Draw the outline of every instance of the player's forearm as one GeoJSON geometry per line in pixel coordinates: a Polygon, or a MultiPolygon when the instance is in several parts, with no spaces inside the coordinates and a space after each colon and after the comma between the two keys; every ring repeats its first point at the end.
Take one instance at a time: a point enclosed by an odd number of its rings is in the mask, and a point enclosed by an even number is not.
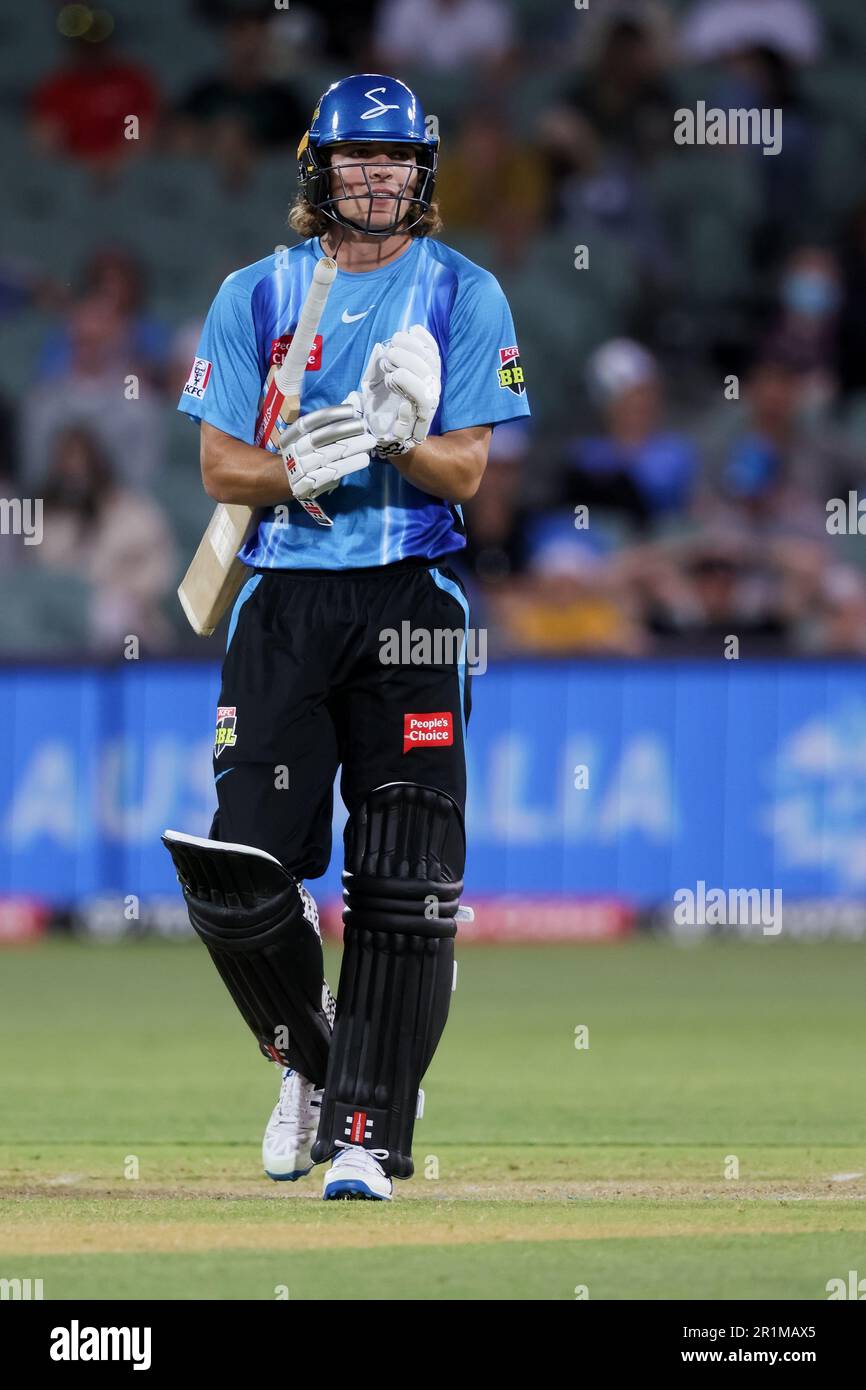
{"type": "Polygon", "coordinates": [[[462,503],[472,498],[478,490],[486,464],[490,429],[479,427],[478,437],[471,439],[452,439],[449,435],[431,436],[404,455],[393,459],[394,466],[416,487],[434,496],[456,503],[462,503]]]}
{"type": "Polygon", "coordinates": [[[201,463],[203,484],[207,493],[214,501],[226,504],[242,504],[254,507],[275,505],[290,499],[291,491],[282,457],[234,438],[203,421],[201,428],[201,463]]]}

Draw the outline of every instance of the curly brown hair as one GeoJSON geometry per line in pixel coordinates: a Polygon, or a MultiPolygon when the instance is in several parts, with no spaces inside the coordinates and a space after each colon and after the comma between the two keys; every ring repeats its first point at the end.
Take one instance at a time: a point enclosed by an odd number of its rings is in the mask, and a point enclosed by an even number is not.
{"type": "MultiPolygon", "coordinates": [[[[313,207],[303,192],[299,191],[289,213],[287,221],[290,228],[304,240],[322,235],[340,224],[336,223],[323,212],[313,207]]],[[[436,236],[442,231],[443,223],[439,212],[438,203],[434,200],[420,219],[408,234],[413,237],[436,236]]],[[[410,219],[418,214],[421,205],[414,201],[410,206],[408,215],[410,219]]]]}

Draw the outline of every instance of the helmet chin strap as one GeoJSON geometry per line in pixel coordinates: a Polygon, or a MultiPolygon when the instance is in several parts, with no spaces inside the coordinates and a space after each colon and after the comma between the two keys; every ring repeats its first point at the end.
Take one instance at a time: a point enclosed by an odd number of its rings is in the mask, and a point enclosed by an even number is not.
{"type": "MultiPolygon", "coordinates": [[[[342,248],[345,237],[345,231],[340,230],[339,239],[336,244],[332,253],[332,258],[336,261],[338,258],[338,253],[342,248]]],[[[330,236],[330,228],[328,234],[330,236]]]]}

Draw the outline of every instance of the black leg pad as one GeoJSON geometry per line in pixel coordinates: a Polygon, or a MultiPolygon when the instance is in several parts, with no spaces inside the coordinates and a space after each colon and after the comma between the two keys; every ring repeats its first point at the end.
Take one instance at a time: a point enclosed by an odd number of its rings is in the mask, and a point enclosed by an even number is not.
{"type": "Polygon", "coordinates": [[[274,857],[254,848],[195,837],[168,830],[161,838],[174,862],[193,926],[206,946],[226,986],[267,1058],[293,1068],[320,1087],[325,1080],[330,1045],[333,1002],[324,981],[322,947],[318,932],[306,915],[297,882],[274,857]]]}
{"type": "Polygon", "coordinates": [[[313,1149],[314,1162],[326,1161],[342,1144],[357,1144],[387,1155],[382,1166],[394,1177],[410,1177],[414,1171],[411,1153],[418,1088],[434,1054],[447,1019],[453,982],[454,940],[465,858],[465,838],[461,810],[449,795],[414,783],[393,783],[376,789],[350,817],[345,831],[344,914],[344,949],[335,1023],[318,1134],[313,1149]]]}

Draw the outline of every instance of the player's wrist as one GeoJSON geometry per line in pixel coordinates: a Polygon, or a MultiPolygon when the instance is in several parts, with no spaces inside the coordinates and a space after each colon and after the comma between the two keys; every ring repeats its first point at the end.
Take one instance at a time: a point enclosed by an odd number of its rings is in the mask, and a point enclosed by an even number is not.
{"type": "Polygon", "coordinates": [[[410,470],[416,460],[417,452],[419,445],[413,444],[401,452],[392,454],[388,461],[392,462],[401,472],[406,473],[410,470]]]}
{"type": "Polygon", "coordinates": [[[423,491],[432,491],[433,495],[440,495],[435,485],[431,488],[432,478],[430,464],[434,464],[434,472],[436,460],[425,447],[427,440],[419,444],[415,444],[405,453],[390,460],[405,479],[423,491]]]}

